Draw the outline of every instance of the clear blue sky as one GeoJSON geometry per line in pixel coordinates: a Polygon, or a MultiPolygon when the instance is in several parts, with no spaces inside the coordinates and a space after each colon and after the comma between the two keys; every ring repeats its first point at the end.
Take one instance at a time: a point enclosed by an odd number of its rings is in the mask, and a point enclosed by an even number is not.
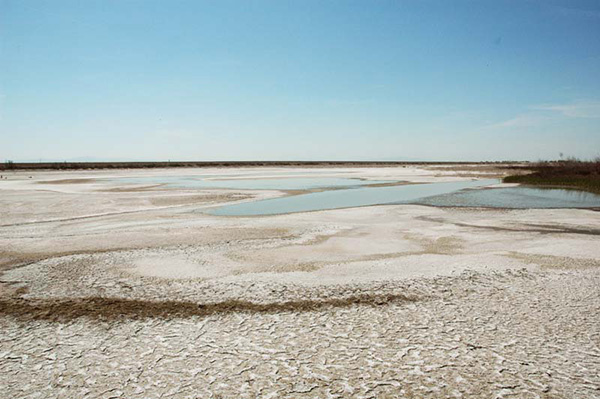
{"type": "Polygon", "coordinates": [[[400,1],[365,0],[361,1],[226,1],[149,1],[59,1],[0,0],[0,159],[29,160],[45,159],[218,160],[419,160],[482,160],[558,158],[559,153],[589,158],[600,155],[600,1],[400,1]]]}

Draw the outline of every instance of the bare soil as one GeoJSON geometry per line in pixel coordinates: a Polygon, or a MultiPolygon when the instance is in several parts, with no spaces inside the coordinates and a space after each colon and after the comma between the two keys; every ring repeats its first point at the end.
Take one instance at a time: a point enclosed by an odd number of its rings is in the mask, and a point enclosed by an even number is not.
{"type": "MultiPolygon", "coordinates": [[[[522,210],[437,208],[411,205],[394,205],[250,218],[208,216],[201,211],[215,205],[289,195],[280,191],[224,190],[190,190],[155,187],[132,192],[135,186],[97,182],[115,176],[175,173],[167,170],[59,172],[17,173],[0,182],[0,381],[5,397],[174,398],[330,397],[335,398],[600,398],[600,212],[570,209],[522,210]],[[85,184],[69,184],[72,179],[89,179],[85,184]]],[[[461,180],[462,170],[410,166],[402,167],[336,169],[336,175],[378,180],[385,178],[415,183],[461,180]]],[[[488,169],[467,171],[486,177],[488,169]]],[[[176,173],[200,173],[189,168],[176,173]]],[[[249,171],[227,169],[227,174],[249,171]]],[[[282,170],[254,169],[266,173],[282,170]]]]}

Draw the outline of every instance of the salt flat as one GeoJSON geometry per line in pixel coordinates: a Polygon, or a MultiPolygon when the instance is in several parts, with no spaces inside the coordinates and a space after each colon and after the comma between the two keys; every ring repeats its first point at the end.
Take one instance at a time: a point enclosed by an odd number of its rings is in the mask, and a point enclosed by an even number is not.
{"type": "Polygon", "coordinates": [[[217,217],[202,211],[218,205],[300,194],[276,190],[226,189],[191,189],[151,183],[126,184],[114,179],[124,177],[222,175],[244,178],[314,175],[421,183],[502,176],[501,167],[471,166],[451,167],[166,169],[63,172],[40,171],[8,173],[8,180],[0,180],[0,236],[1,296],[0,381],[10,397],[431,397],[507,397],[600,398],[600,212],[582,209],[522,209],[442,208],[414,205],[387,205],[259,217],[217,217]]]}

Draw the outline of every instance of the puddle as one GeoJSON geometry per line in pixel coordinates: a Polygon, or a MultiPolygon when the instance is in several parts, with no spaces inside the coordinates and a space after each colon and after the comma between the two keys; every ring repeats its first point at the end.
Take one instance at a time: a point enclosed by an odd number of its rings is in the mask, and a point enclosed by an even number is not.
{"type": "Polygon", "coordinates": [[[354,207],[398,203],[409,203],[427,197],[445,194],[468,188],[487,186],[498,183],[495,179],[484,180],[436,183],[380,187],[367,187],[319,192],[287,197],[229,205],[206,211],[210,214],[224,216],[247,216],[270,215],[354,207]]]}
{"type": "Polygon", "coordinates": [[[543,189],[524,187],[511,187],[507,188],[497,188],[481,190],[465,190],[422,199],[416,202],[422,204],[436,206],[480,207],[524,209],[533,208],[591,208],[600,207],[600,195],[575,190],[559,189],[543,189]]]}
{"type": "Polygon", "coordinates": [[[205,213],[222,216],[259,216],[388,204],[415,204],[450,207],[481,207],[523,209],[534,208],[600,208],[600,195],[573,190],[518,187],[476,189],[500,183],[499,179],[492,179],[405,185],[396,186],[364,187],[370,185],[396,183],[388,180],[364,180],[346,177],[300,175],[288,174],[284,176],[274,174],[269,176],[261,175],[217,175],[165,176],[115,179],[119,182],[141,184],[164,184],[174,187],[190,189],[209,189],[284,190],[338,189],[266,200],[228,205],[208,210],[205,213]]]}

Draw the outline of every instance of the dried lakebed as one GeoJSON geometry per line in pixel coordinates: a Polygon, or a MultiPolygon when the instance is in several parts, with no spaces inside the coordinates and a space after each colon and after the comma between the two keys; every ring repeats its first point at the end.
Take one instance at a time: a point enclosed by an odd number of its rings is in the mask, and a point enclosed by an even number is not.
{"type": "MultiPolygon", "coordinates": [[[[159,302],[103,306],[101,301],[80,304],[82,310],[58,301],[14,309],[3,304],[0,381],[10,397],[130,397],[153,398],[168,396],[185,398],[208,397],[339,397],[432,397],[600,398],[598,335],[598,274],[559,272],[549,273],[509,272],[498,274],[465,274],[461,276],[371,285],[353,285],[342,290],[312,289],[276,285],[235,287],[247,303],[303,304],[299,306],[222,304],[205,310],[194,305],[169,306],[159,302]],[[377,291],[381,294],[375,300],[353,302],[355,298],[377,291]]],[[[211,287],[215,294],[227,287],[211,287]]]]}
{"type": "MultiPolygon", "coordinates": [[[[600,213],[583,209],[518,209],[448,208],[401,204],[255,217],[221,217],[197,211],[202,208],[287,197],[280,190],[191,188],[99,182],[128,174],[138,177],[173,176],[173,170],[59,173],[41,172],[30,178],[16,174],[0,184],[0,263],[4,271],[0,279],[0,382],[6,397],[159,398],[349,397],[464,398],[600,398],[600,213]]],[[[426,183],[469,181],[450,169],[396,168],[325,169],[321,175],[363,181],[402,181],[425,187],[426,183]]],[[[246,168],[208,171],[189,170],[189,176],[229,174],[229,178],[306,176],[314,170],[246,168]]],[[[503,190],[507,188],[466,190],[448,195],[503,190]]]]}

